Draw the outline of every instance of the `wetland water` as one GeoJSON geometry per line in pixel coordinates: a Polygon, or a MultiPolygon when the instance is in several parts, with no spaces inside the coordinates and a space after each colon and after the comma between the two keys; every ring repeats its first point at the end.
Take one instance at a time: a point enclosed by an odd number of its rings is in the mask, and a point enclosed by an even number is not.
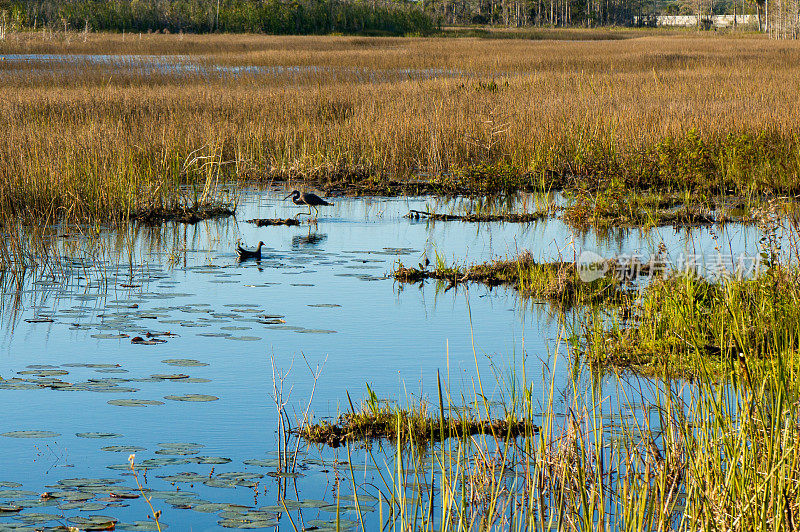
{"type": "MultiPolygon", "coordinates": [[[[608,256],[624,253],[651,253],[662,240],[671,254],[757,253],[758,231],[752,227],[717,228],[632,230],[601,239],[591,233],[577,237],[557,220],[528,224],[429,222],[402,217],[411,209],[459,210],[466,200],[447,201],[430,198],[332,198],[335,206],[322,209],[317,225],[258,228],[244,221],[254,218],[284,218],[298,211],[280,190],[245,192],[235,218],[102,234],[102,257],[74,259],[68,280],[29,277],[21,287],[5,287],[0,352],[0,397],[5,410],[0,419],[0,530],[82,523],[95,514],[119,519],[118,529],[146,530],[148,525],[122,526],[145,520],[150,511],[143,499],[108,498],[108,494],[134,492],[136,485],[126,469],[128,455],[134,451],[163,522],[175,530],[216,530],[245,513],[251,528],[293,529],[278,500],[285,495],[295,523],[330,529],[336,510],[333,489],[340,477],[345,497],[350,483],[342,451],[301,447],[301,476],[285,491],[287,479],[274,476],[278,446],[276,406],[271,398],[274,367],[288,373],[283,390],[290,416],[302,415],[314,382],[308,367],[324,364],[311,408],[318,420],[346,409],[348,391],[354,402],[364,398],[367,382],[378,396],[403,403],[413,396],[435,396],[437,370],[447,377],[452,392],[471,397],[478,372],[494,398],[495,373],[506,374],[524,358],[527,381],[542,382],[541,394],[546,395],[553,353],[559,344],[559,321],[550,307],[520,301],[511,289],[472,286],[444,291],[433,283],[400,286],[388,276],[398,261],[415,266],[425,253],[465,264],[531,251],[537,259],[571,258],[585,248],[608,256]],[[237,262],[234,250],[239,237],[249,246],[264,240],[262,261],[237,262]],[[131,338],[150,334],[167,341],[153,345],[133,344],[131,338]],[[56,498],[40,498],[42,492],[53,492],[56,498]]],[[[363,482],[365,519],[377,526],[377,503],[371,502],[373,475],[363,451],[353,451],[357,482],[363,482]]],[[[354,524],[355,514],[345,498],[340,501],[343,530],[354,524]]],[[[569,388],[568,363],[556,368],[556,390],[569,388]]]]}
{"type": "Polygon", "coordinates": [[[443,78],[473,78],[473,73],[441,68],[398,68],[377,70],[370,68],[346,67],[330,67],[307,65],[277,65],[269,66],[216,64],[210,59],[178,55],[68,54],[0,54],[0,80],[6,79],[13,80],[19,76],[62,76],[73,77],[77,71],[95,71],[107,74],[151,77],[162,76],[177,78],[188,76],[233,78],[241,76],[252,76],[272,78],[294,83],[305,78],[324,75],[330,79],[362,83],[389,82],[443,78]]]}

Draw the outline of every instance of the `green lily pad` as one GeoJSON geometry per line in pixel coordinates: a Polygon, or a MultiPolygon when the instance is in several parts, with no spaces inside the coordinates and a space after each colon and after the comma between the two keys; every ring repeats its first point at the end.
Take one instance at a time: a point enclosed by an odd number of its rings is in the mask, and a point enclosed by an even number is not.
{"type": "Polygon", "coordinates": [[[207,366],[210,364],[193,359],[167,359],[162,361],[162,363],[174,366],[189,367],[207,366]]]}
{"type": "Polygon", "coordinates": [[[183,472],[172,475],[157,476],[167,482],[174,483],[199,483],[204,481],[208,479],[208,475],[200,474],[192,472],[183,472]]]}
{"type": "Polygon", "coordinates": [[[206,402],[215,401],[219,399],[218,397],[210,395],[198,394],[187,394],[183,395],[172,395],[164,396],[164,399],[175,401],[198,402],[206,402]]]}
{"type": "Polygon", "coordinates": [[[134,453],[146,450],[146,448],[137,446],[127,445],[116,445],[112,446],[101,447],[101,451],[113,452],[134,453]]]}
{"type": "Polygon", "coordinates": [[[50,431],[30,430],[23,430],[17,431],[8,432],[0,434],[0,436],[16,438],[52,438],[60,436],[61,434],[54,432],[50,431]]]}
{"type": "Polygon", "coordinates": [[[76,433],[76,437],[95,439],[106,439],[122,437],[122,434],[115,433],[101,432],[84,432],[82,433],[76,433]]]}
{"type": "Polygon", "coordinates": [[[25,514],[20,514],[17,516],[15,518],[26,523],[33,524],[41,524],[61,519],[60,515],[44,513],[29,513],[25,514]]]}
{"type": "Polygon", "coordinates": [[[189,461],[195,463],[199,464],[218,465],[230,463],[232,460],[228,458],[223,457],[209,456],[199,456],[195,457],[189,458],[189,461]]]}
{"type": "Polygon", "coordinates": [[[251,336],[229,336],[224,338],[227,340],[244,341],[258,341],[262,339],[261,337],[251,336]]]}
{"type": "Polygon", "coordinates": [[[38,493],[32,491],[11,489],[7,489],[5,490],[0,490],[0,498],[9,499],[15,499],[25,497],[35,497],[39,495],[38,493]]]}
{"type": "Polygon", "coordinates": [[[244,464],[262,467],[279,467],[279,459],[249,459],[243,461],[244,464]]]}
{"type": "Polygon", "coordinates": [[[174,442],[167,442],[163,443],[159,443],[158,446],[167,449],[176,449],[180,450],[189,449],[200,449],[206,446],[205,445],[196,443],[174,442]]]}
{"type": "Polygon", "coordinates": [[[108,478],[73,478],[69,479],[62,479],[57,482],[58,485],[64,487],[69,487],[82,489],[87,488],[98,487],[106,489],[110,486],[120,483],[122,479],[108,478]]]}
{"type": "Polygon", "coordinates": [[[38,370],[34,369],[32,370],[28,370],[18,371],[17,374],[22,375],[33,375],[41,377],[60,376],[68,375],[70,373],[67,370],[49,369],[38,370]]]}
{"type": "MultiPolygon", "coordinates": [[[[142,532],[149,532],[158,531],[159,529],[154,521],[136,521],[132,523],[117,523],[116,530],[120,530],[142,532]]],[[[160,530],[166,530],[167,525],[159,521],[160,530]]]]}
{"type": "Polygon", "coordinates": [[[193,510],[200,512],[207,513],[215,513],[226,509],[230,506],[226,503],[206,503],[204,504],[200,504],[193,507],[193,510]]]}
{"type": "Polygon", "coordinates": [[[224,528],[239,529],[256,529],[271,528],[277,526],[279,523],[277,519],[269,519],[253,520],[238,518],[240,519],[233,518],[235,519],[225,519],[218,521],[218,525],[224,528]]]}
{"type": "Polygon", "coordinates": [[[117,519],[108,516],[96,515],[85,517],[76,516],[68,518],[69,522],[80,525],[84,527],[88,530],[88,526],[94,526],[103,525],[109,523],[117,524],[117,519]]]}
{"type": "Polygon", "coordinates": [[[182,458],[153,458],[141,461],[139,465],[149,468],[160,467],[170,465],[186,464],[189,463],[189,460],[182,458]]]}
{"type": "Polygon", "coordinates": [[[161,401],[154,400],[134,399],[115,399],[108,401],[108,404],[116,406],[133,407],[143,407],[157,405],[161,405],[165,404],[161,401]]]}
{"type": "Polygon", "coordinates": [[[198,450],[190,449],[160,449],[155,451],[155,454],[164,455],[170,455],[177,456],[190,455],[195,454],[199,452],[198,450]]]}

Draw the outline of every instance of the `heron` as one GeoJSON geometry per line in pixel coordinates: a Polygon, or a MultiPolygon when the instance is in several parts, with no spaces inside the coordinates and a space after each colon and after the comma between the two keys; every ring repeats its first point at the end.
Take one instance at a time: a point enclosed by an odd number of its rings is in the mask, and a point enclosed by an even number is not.
{"type": "Polygon", "coordinates": [[[315,194],[307,192],[301,192],[297,190],[293,190],[289,195],[284,198],[285,199],[291,198],[295,205],[304,205],[309,207],[309,213],[298,213],[296,216],[303,214],[311,215],[311,208],[315,210],[315,219],[318,215],[318,206],[329,206],[333,205],[315,194]]]}
{"type": "Polygon", "coordinates": [[[251,258],[257,259],[261,259],[261,248],[264,244],[263,241],[260,241],[257,248],[254,250],[249,250],[241,246],[239,243],[236,250],[239,260],[243,260],[251,258]]]}

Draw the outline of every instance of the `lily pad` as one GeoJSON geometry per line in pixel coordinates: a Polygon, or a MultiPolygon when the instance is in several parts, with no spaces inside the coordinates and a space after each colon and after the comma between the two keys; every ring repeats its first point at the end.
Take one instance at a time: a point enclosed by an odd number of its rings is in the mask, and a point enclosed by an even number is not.
{"type": "Polygon", "coordinates": [[[175,401],[198,402],[206,402],[215,401],[220,398],[215,396],[210,395],[198,394],[186,394],[184,395],[172,395],[164,396],[164,399],[175,401]]]}
{"type": "Polygon", "coordinates": [[[50,431],[30,430],[22,430],[16,431],[8,432],[0,434],[0,436],[16,438],[51,438],[60,436],[61,434],[54,432],[50,431]]]}
{"type": "Polygon", "coordinates": [[[0,490],[0,498],[9,499],[13,499],[25,497],[34,497],[40,495],[37,493],[32,491],[11,489],[5,490],[0,490]]]}
{"type": "Polygon", "coordinates": [[[108,404],[116,406],[133,407],[143,407],[157,405],[161,405],[165,404],[161,401],[154,400],[134,399],[115,399],[108,401],[108,404]]]}
{"type": "Polygon", "coordinates": [[[201,464],[217,465],[230,463],[232,460],[228,458],[223,457],[209,456],[199,456],[195,457],[189,458],[189,461],[194,463],[201,464]]]}
{"type": "Polygon", "coordinates": [[[170,465],[174,465],[185,464],[189,463],[189,460],[182,458],[153,458],[141,461],[139,465],[149,468],[160,467],[170,465]]]}
{"type": "Polygon", "coordinates": [[[61,519],[60,515],[44,513],[29,513],[25,514],[21,514],[14,518],[26,523],[35,524],[40,524],[61,519]]]}
{"type": "Polygon", "coordinates": [[[122,437],[122,434],[115,433],[101,432],[84,432],[82,433],[76,433],[76,437],[95,439],[106,439],[122,437]]]}
{"type": "Polygon", "coordinates": [[[175,449],[179,450],[190,449],[200,449],[206,446],[205,445],[196,443],[172,442],[167,442],[165,443],[159,443],[158,445],[163,448],[168,449],[175,449]]]}
{"type": "Polygon", "coordinates": [[[113,446],[108,446],[100,448],[102,451],[113,452],[134,453],[146,450],[146,448],[142,447],[135,446],[129,445],[115,445],[113,446]]]}
{"type": "Polygon", "coordinates": [[[194,359],[167,359],[162,361],[162,363],[174,366],[186,367],[207,366],[210,364],[202,362],[194,359]]]}
{"type": "MultiPolygon", "coordinates": [[[[158,526],[152,521],[136,521],[133,523],[118,523],[115,529],[120,530],[142,532],[151,532],[159,530],[158,526]]],[[[165,530],[167,525],[159,521],[160,530],[165,530]]]]}

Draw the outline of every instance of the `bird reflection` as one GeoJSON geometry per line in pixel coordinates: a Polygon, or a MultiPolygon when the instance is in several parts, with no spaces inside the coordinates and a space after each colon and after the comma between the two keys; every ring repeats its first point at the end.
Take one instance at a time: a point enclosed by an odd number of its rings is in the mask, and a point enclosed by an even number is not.
{"type": "Polygon", "coordinates": [[[328,237],[327,233],[311,232],[311,226],[309,226],[309,232],[305,235],[296,235],[292,237],[292,249],[311,248],[318,248],[321,243],[325,241],[328,237]]]}

